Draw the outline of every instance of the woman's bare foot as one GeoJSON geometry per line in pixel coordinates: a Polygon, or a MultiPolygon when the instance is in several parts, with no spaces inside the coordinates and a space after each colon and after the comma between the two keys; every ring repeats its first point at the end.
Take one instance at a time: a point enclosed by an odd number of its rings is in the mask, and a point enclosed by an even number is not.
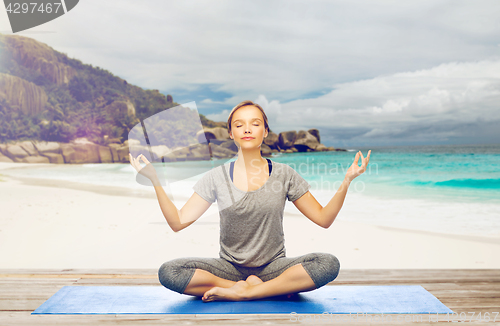
{"type": "Polygon", "coordinates": [[[248,292],[248,288],[253,286],[246,281],[241,280],[241,281],[236,282],[236,284],[229,288],[215,287],[205,292],[202,298],[203,302],[218,301],[242,301],[246,300],[246,293],[248,292]]]}
{"type": "MultiPolygon", "coordinates": [[[[263,283],[263,282],[260,278],[255,275],[250,275],[246,280],[249,284],[253,285],[257,285],[258,284],[263,283]]],[[[298,293],[290,293],[292,294],[287,294],[287,299],[295,299],[298,297],[298,293]]]]}
{"type": "MultiPolygon", "coordinates": [[[[205,292],[202,298],[203,302],[218,301],[243,301],[248,300],[246,295],[250,287],[263,283],[264,283],[260,278],[255,275],[250,275],[244,282],[243,280],[236,282],[233,286],[229,288],[215,287],[205,292]]],[[[291,293],[286,295],[288,299],[296,299],[299,293],[291,293]]]]}

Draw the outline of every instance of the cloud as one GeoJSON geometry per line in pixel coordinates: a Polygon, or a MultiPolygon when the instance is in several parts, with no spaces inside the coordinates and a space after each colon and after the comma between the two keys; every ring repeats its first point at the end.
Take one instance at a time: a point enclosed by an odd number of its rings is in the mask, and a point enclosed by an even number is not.
{"type": "Polygon", "coordinates": [[[258,98],[253,102],[259,104],[263,109],[266,114],[271,131],[272,130],[271,126],[279,125],[280,124],[280,120],[283,115],[280,102],[276,100],[270,101],[263,95],[262,94],[258,96],[258,98]]]}
{"type": "Polygon", "coordinates": [[[229,116],[230,112],[229,110],[223,110],[222,112],[215,114],[210,114],[206,115],[207,118],[213,121],[227,121],[229,116]]]}
{"type": "MultiPolygon", "coordinates": [[[[217,121],[225,121],[232,107],[243,100],[254,99],[265,107],[273,131],[315,128],[321,129],[321,139],[328,145],[381,143],[395,141],[409,141],[414,142],[467,140],[482,141],[499,134],[485,120],[498,121],[498,46],[500,3],[496,0],[476,2],[450,0],[392,1],[306,2],[298,1],[207,2],[203,1],[175,2],[159,0],[138,1],[132,0],[85,0],[69,14],[31,30],[56,32],[27,34],[85,63],[104,68],[136,85],[169,93],[176,99],[176,91],[187,102],[196,100],[200,112],[217,121]]],[[[9,30],[8,21],[1,19],[0,30],[9,30]]]]}
{"type": "MultiPolygon", "coordinates": [[[[498,53],[497,37],[500,33],[500,25],[496,23],[500,8],[498,1],[470,2],[459,2],[452,0],[430,0],[397,2],[391,1],[310,2],[292,1],[254,1],[243,4],[227,1],[208,2],[204,1],[174,2],[159,0],[138,1],[126,0],[104,1],[86,0],[67,15],[33,30],[55,30],[57,33],[28,35],[85,62],[105,68],[139,86],[168,92],[174,88],[194,91],[204,84],[220,85],[218,91],[231,94],[235,97],[221,104],[227,109],[241,99],[255,98],[262,94],[283,102],[294,100],[336,84],[367,79],[386,74],[430,68],[445,62],[483,60],[498,53]]],[[[216,107],[207,102],[205,107],[216,107]]],[[[4,22],[1,28],[9,29],[4,22]]]]}
{"type": "MultiPolygon", "coordinates": [[[[348,83],[336,84],[330,93],[313,99],[297,100],[275,105],[280,107],[281,113],[277,129],[293,129],[298,126],[304,129],[316,127],[328,134],[333,128],[352,128],[365,131],[357,135],[348,134],[344,136],[338,135],[329,141],[354,141],[366,143],[442,141],[465,137],[464,130],[467,130],[472,141],[487,141],[483,127],[486,121],[496,121],[500,123],[500,59],[475,62],[453,63],[443,64],[430,69],[394,74],[348,83]]],[[[491,136],[492,128],[487,134],[491,136]]]]}

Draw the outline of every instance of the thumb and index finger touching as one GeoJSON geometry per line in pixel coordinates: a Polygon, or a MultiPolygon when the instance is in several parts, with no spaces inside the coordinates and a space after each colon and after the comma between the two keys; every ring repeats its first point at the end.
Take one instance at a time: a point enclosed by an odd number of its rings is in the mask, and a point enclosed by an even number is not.
{"type": "Polygon", "coordinates": [[[364,165],[368,164],[370,157],[371,153],[371,149],[370,151],[369,149],[367,157],[365,159],[361,151],[358,151],[356,155],[353,163],[357,165],[358,165],[359,159],[361,155],[362,163],[362,165],[364,165]]]}
{"type": "Polygon", "coordinates": [[[138,172],[143,168],[140,163],[139,160],[142,159],[142,160],[146,165],[150,163],[147,159],[143,154],[141,154],[136,158],[133,157],[131,153],[129,153],[130,158],[130,162],[132,165],[138,172]]]}

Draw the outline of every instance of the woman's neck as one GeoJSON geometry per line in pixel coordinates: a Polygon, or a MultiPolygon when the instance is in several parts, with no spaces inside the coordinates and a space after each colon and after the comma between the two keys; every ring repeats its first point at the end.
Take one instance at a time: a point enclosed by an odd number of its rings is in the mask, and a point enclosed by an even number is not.
{"type": "Polygon", "coordinates": [[[263,158],[261,154],[261,150],[260,146],[254,149],[244,150],[244,151],[240,148],[238,152],[238,157],[235,162],[235,166],[243,167],[247,172],[252,171],[252,172],[258,170],[265,169],[266,165],[268,164],[266,159],[263,158]]]}

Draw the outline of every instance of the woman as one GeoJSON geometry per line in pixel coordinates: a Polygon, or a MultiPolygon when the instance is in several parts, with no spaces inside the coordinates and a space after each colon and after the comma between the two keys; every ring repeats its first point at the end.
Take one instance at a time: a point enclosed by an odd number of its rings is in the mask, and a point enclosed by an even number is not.
{"type": "Polygon", "coordinates": [[[288,165],[265,159],[261,156],[261,145],[269,130],[267,117],[260,105],[245,100],[232,109],[228,119],[228,132],[239,148],[236,161],[222,165],[206,173],[193,188],[195,192],[181,210],[177,209],[164,192],[152,167],[142,154],[135,159],[130,155],[131,163],[138,172],[150,178],[154,185],[163,214],[174,232],[178,232],[192,224],[217,200],[220,214],[220,258],[179,258],[164,263],[159,270],[159,278],[162,285],[179,293],[203,297],[202,301],[228,300],[233,301],[252,300],[274,296],[287,295],[314,290],[334,280],[338,275],[340,264],[334,255],[327,253],[312,253],[292,258],[286,257],[282,219],[286,200],[292,201],[299,210],[314,223],[328,229],[339,213],[351,181],[366,170],[371,151],[365,160],[362,154],[358,152],[339,189],[328,205],[322,207],[309,191],[310,185],[294,170],[288,165]],[[362,166],[357,166],[360,154],[362,159],[362,166]],[[147,165],[141,169],[139,158],[147,165]]]}

